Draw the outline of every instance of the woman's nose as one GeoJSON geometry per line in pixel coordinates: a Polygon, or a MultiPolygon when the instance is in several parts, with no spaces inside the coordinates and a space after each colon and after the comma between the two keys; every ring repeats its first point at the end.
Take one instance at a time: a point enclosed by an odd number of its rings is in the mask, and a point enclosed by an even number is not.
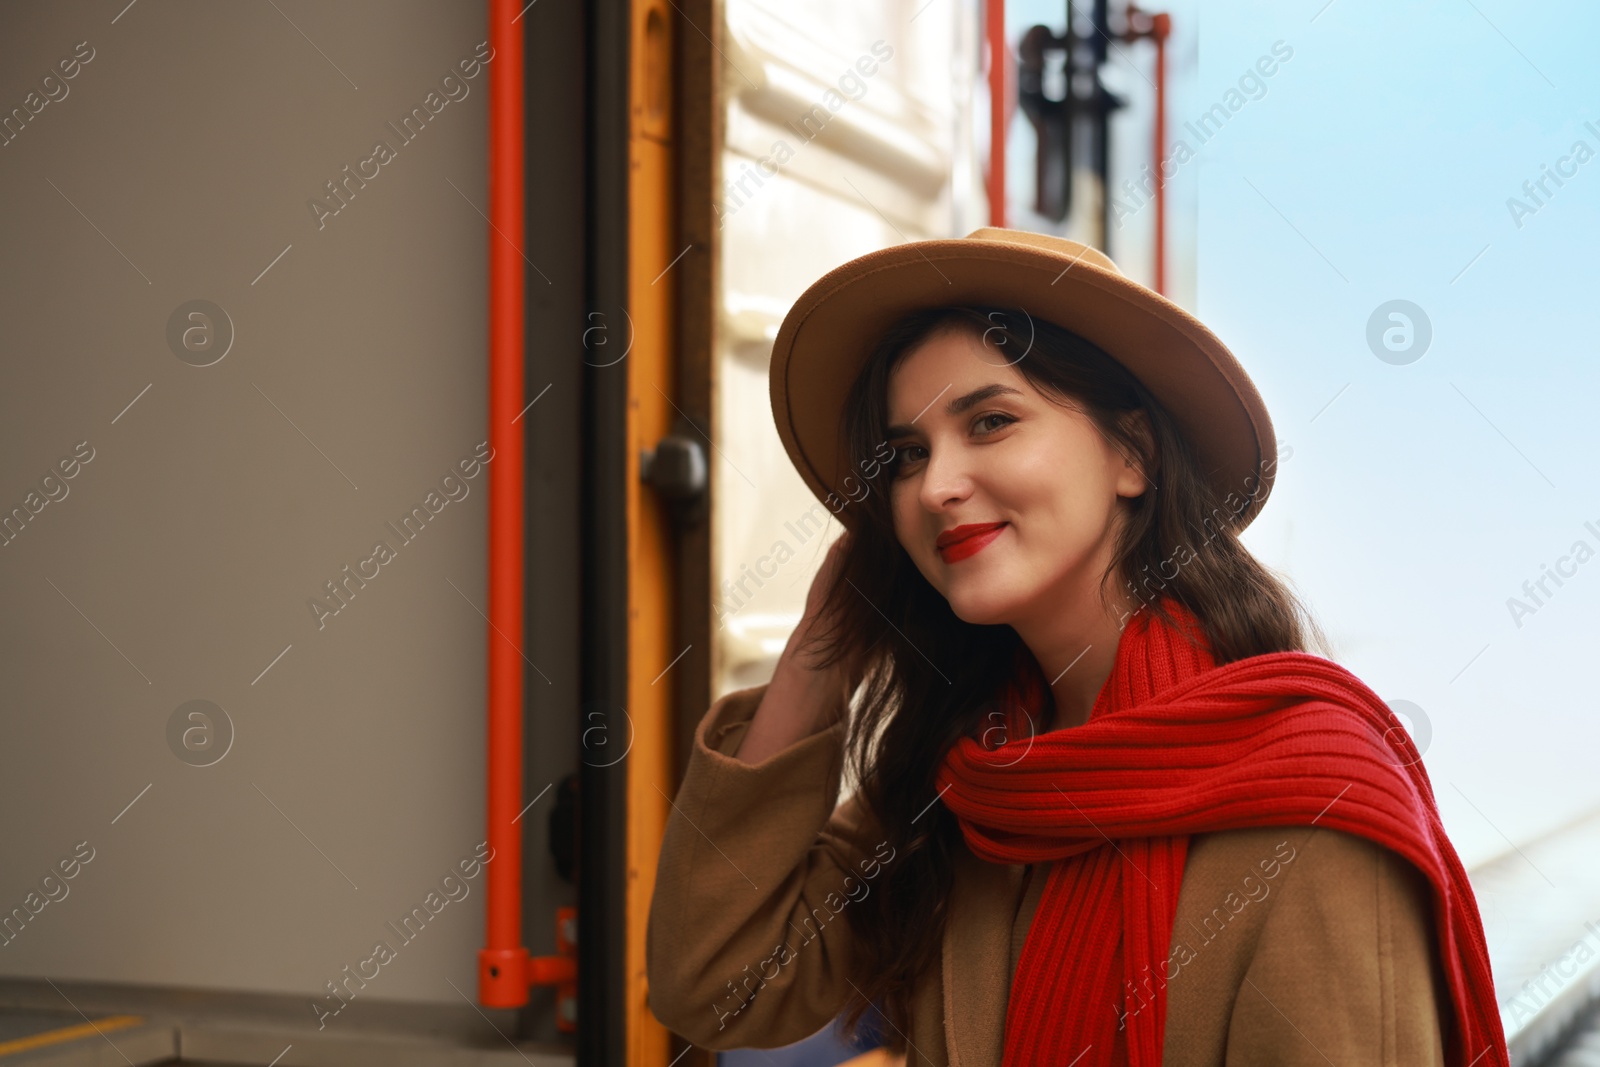
{"type": "Polygon", "coordinates": [[[930,447],[925,466],[920,495],[923,504],[929,511],[938,511],[968,496],[973,488],[968,458],[960,448],[946,447],[930,447]]]}

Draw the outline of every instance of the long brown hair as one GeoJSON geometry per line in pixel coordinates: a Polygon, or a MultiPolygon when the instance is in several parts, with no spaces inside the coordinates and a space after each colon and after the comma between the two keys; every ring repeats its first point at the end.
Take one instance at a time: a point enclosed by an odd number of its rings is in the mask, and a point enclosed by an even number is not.
{"type": "Polygon", "coordinates": [[[1261,481],[1224,496],[1203,477],[1199,459],[1168,413],[1133,375],[1103,350],[1068,330],[1009,307],[949,306],[911,313],[885,333],[853,385],[843,415],[843,438],[860,474],[847,487],[855,524],[822,610],[819,650],[823,664],[853,658],[866,666],[846,734],[848,770],[894,851],[878,886],[848,909],[863,998],[853,998],[843,1025],[856,1034],[869,1007],[876,1006],[892,1027],[882,1038],[894,1052],[904,1052],[913,983],[937,963],[948,910],[955,850],[965,848],[956,819],[936,798],[935,774],[949,748],[963,736],[974,736],[1018,659],[1021,639],[1009,625],[974,625],[961,620],[915,566],[894,533],[888,498],[892,470],[874,458],[884,455],[890,373],[920,343],[945,330],[968,330],[1001,354],[1043,395],[1087,414],[1125,455],[1139,458],[1149,486],[1138,498],[1118,500],[1127,513],[1102,583],[1117,581],[1159,617],[1172,622],[1160,599],[1169,595],[1195,614],[1218,665],[1253,655],[1328,646],[1322,631],[1285,581],[1254,558],[1239,541],[1234,523],[1261,481]],[[1145,433],[1127,416],[1142,410],[1148,419],[1145,433]],[[1179,562],[1177,545],[1189,550],[1179,562]]]}

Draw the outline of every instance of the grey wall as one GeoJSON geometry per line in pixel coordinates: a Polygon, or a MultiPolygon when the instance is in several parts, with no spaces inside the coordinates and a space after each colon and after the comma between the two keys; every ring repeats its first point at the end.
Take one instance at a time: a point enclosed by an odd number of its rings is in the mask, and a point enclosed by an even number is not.
{"type": "MultiPolygon", "coordinates": [[[[0,944],[0,974],[314,995],[385,941],[396,952],[358,996],[461,1003],[447,980],[471,995],[482,932],[483,874],[468,879],[409,944],[390,929],[483,841],[486,475],[458,477],[486,437],[486,68],[462,77],[487,37],[481,3],[381,2],[232,4],[116,0],[0,8],[0,110],[16,109],[0,152],[0,509],[11,518],[0,558],[0,912],[44,901],[40,880],[81,841],[94,857],[0,944]],[[234,334],[226,353],[175,355],[168,319],[194,299],[222,308],[234,334]],[[200,699],[222,708],[234,734],[225,754],[170,739],[169,723],[179,706],[200,699]],[[337,213],[319,221],[308,206],[347,165],[355,172],[383,140],[395,153],[337,213]],[[347,566],[377,575],[320,624],[308,604],[347,566]],[[391,128],[432,93],[447,101],[408,144],[391,128]],[[409,544],[390,529],[432,492],[437,511],[409,544]],[[41,481],[84,441],[72,479],[41,481]],[[58,66],[80,43],[89,59],[67,80],[58,66]],[[363,563],[381,540],[395,553],[390,563],[363,563]]],[[[544,840],[538,808],[528,814],[533,849],[544,840]]],[[[547,952],[551,936],[541,927],[528,940],[547,952]]]]}

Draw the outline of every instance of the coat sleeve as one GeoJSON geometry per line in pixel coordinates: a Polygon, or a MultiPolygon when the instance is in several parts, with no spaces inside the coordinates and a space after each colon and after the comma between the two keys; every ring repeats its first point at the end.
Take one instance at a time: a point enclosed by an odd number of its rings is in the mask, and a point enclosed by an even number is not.
{"type": "Polygon", "coordinates": [[[1275,899],[1236,997],[1229,1029],[1227,1063],[1232,1067],[1325,1067],[1329,1062],[1394,1067],[1444,1064],[1441,1021],[1453,1018],[1448,989],[1439,960],[1430,886],[1420,871],[1394,852],[1360,836],[1320,827],[1299,842],[1300,854],[1275,899]]]}
{"type": "Polygon", "coordinates": [[[855,795],[836,807],[843,765],[843,720],[752,765],[732,757],[767,688],[763,685],[730,693],[712,705],[696,730],[692,752],[664,831],[649,915],[646,942],[648,1005],[662,1023],[703,1049],[776,1048],[810,1036],[831,1022],[853,996],[851,931],[843,907],[864,897],[893,853],[855,795]]]}

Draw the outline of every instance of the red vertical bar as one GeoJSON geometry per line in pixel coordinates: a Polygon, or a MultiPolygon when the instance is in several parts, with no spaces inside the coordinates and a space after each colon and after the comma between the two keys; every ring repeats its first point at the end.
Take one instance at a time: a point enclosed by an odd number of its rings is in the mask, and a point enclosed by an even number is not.
{"type": "Polygon", "coordinates": [[[986,0],[986,26],[989,49],[989,91],[991,107],[990,128],[991,132],[988,189],[990,226],[1001,227],[1006,226],[1006,131],[1007,97],[1006,74],[1009,63],[1005,33],[1005,0],[986,0]]]}
{"type": "Polygon", "coordinates": [[[527,952],[521,941],[521,838],[515,820],[521,803],[523,735],[522,648],[523,639],[524,465],[521,425],[515,421],[524,403],[524,280],[521,244],[524,233],[523,61],[522,32],[515,0],[488,0],[489,65],[489,385],[489,466],[487,810],[487,839],[492,850],[486,870],[486,947],[479,952],[479,1001],[487,1007],[516,1007],[528,1000],[527,952]]]}
{"type": "Polygon", "coordinates": [[[1154,124],[1155,134],[1155,168],[1154,183],[1155,205],[1155,292],[1165,295],[1166,271],[1166,209],[1164,185],[1164,172],[1166,124],[1165,43],[1170,32],[1171,20],[1169,13],[1153,15],[1153,35],[1156,46],[1156,91],[1154,124]]]}

